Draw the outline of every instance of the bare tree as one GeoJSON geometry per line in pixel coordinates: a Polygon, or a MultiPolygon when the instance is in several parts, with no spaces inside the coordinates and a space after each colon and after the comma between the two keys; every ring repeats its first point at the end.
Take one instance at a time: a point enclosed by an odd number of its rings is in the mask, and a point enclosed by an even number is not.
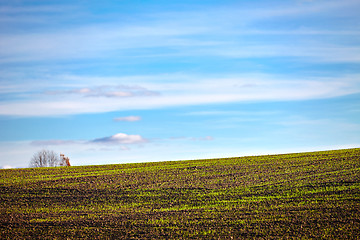
{"type": "Polygon", "coordinates": [[[59,155],[54,152],[55,151],[45,150],[46,149],[39,151],[33,155],[33,156],[30,162],[30,167],[49,167],[64,166],[63,160],[61,159],[60,159],[59,155]]]}

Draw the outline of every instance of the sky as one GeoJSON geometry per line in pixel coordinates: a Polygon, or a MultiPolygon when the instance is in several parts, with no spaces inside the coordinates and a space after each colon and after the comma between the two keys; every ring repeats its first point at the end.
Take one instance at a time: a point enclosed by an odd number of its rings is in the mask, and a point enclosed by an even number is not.
{"type": "Polygon", "coordinates": [[[179,1],[151,0],[55,1],[0,0],[0,168],[17,168],[28,167],[32,155],[43,148],[68,155],[72,165],[86,165],[200,159],[324,150],[360,147],[360,14],[360,0],[260,0],[254,1],[236,0],[185,0],[179,1]]]}

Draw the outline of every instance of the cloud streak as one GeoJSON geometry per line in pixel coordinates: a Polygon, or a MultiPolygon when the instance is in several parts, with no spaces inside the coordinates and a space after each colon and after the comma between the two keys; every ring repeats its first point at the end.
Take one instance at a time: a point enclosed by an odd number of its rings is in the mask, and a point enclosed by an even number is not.
{"type": "Polygon", "coordinates": [[[125,117],[120,117],[114,118],[114,121],[119,122],[133,122],[140,121],[141,119],[141,117],[137,116],[129,116],[125,117]]]}
{"type": "Polygon", "coordinates": [[[204,137],[171,137],[170,140],[183,140],[198,141],[213,141],[214,139],[214,137],[210,136],[206,136],[204,137]]]}
{"type": "MultiPolygon", "coordinates": [[[[49,26],[41,26],[44,31],[13,33],[11,32],[0,34],[1,63],[77,59],[122,59],[132,58],[140,56],[145,57],[157,56],[165,58],[183,56],[203,56],[248,58],[265,57],[307,57],[311,52],[311,57],[317,58],[320,62],[337,55],[340,61],[359,62],[360,58],[348,57],[352,49],[358,52],[358,47],[352,48],[340,41],[324,43],[324,38],[298,44],[296,48],[288,45],[289,40],[283,41],[277,38],[278,45],[265,40],[259,42],[259,38],[251,38],[253,34],[270,35],[279,33],[285,36],[292,35],[312,35],[319,31],[317,28],[300,31],[303,25],[296,25],[291,29],[282,30],[275,27],[265,30],[261,29],[261,22],[277,19],[291,19],[295,16],[307,17],[316,14],[327,13],[340,14],[339,9],[345,9],[345,14],[350,15],[351,9],[360,5],[357,1],[318,1],[306,4],[282,4],[259,10],[251,6],[236,6],[205,9],[207,14],[201,14],[200,11],[192,10],[174,12],[159,13],[151,15],[141,15],[139,20],[126,24],[113,18],[113,22],[101,24],[82,24],[56,30],[49,26]],[[249,36],[250,40],[240,39],[238,35],[249,36]],[[332,49],[336,49],[336,54],[331,54],[332,49]],[[312,50],[321,48],[321,52],[312,50]],[[254,25],[258,28],[250,27],[254,25]]],[[[349,26],[346,31],[337,29],[328,25],[323,27],[321,31],[342,37],[348,33],[359,37],[359,29],[349,26]]],[[[27,11],[31,13],[35,9],[14,8],[8,7],[1,10],[5,15],[8,11],[10,16],[17,11],[22,12],[27,11]]],[[[49,15],[54,7],[52,6],[37,6],[44,11],[49,8],[49,15]]],[[[34,14],[32,18],[43,18],[34,14]]],[[[62,12],[67,13],[66,6],[62,12]]]]}
{"type": "MultiPolygon", "coordinates": [[[[108,95],[113,93],[114,87],[109,87],[101,89],[86,87],[68,91],[59,91],[41,95],[29,92],[24,100],[10,101],[0,101],[0,115],[23,116],[40,116],[67,115],[87,113],[95,113],[126,110],[147,109],[154,109],[164,107],[195,105],[214,103],[223,103],[257,101],[285,101],[329,98],[351,94],[360,93],[360,75],[356,74],[328,77],[313,77],[306,79],[289,78],[288,76],[262,74],[254,75],[241,75],[215,78],[195,75],[176,75],[166,75],[168,83],[163,81],[156,83],[157,79],[165,77],[157,75],[137,78],[140,80],[146,79],[147,83],[138,83],[149,87],[136,89],[130,89],[131,97],[122,95],[108,95]],[[154,89],[149,93],[148,88],[154,89]]],[[[136,78],[129,77],[134,81],[136,78]]],[[[103,77],[104,82],[108,80],[103,77]]]]}
{"type": "Polygon", "coordinates": [[[85,97],[97,97],[118,98],[126,97],[143,96],[156,96],[160,93],[153,91],[151,91],[143,87],[137,86],[116,85],[114,86],[109,85],[105,85],[91,88],[86,87],[84,88],[79,88],[68,90],[64,90],[46,91],[45,94],[50,95],[79,95],[85,97]]]}
{"type": "MultiPolygon", "coordinates": [[[[111,136],[101,138],[97,138],[92,140],[64,140],[58,139],[42,140],[38,140],[30,142],[31,147],[32,146],[55,146],[53,147],[60,146],[70,146],[79,145],[100,144],[106,144],[110,145],[123,144],[127,145],[136,144],[141,144],[149,142],[149,140],[139,135],[131,135],[123,133],[118,133],[111,136]]],[[[124,149],[126,148],[125,146],[124,149]]]]}
{"type": "Polygon", "coordinates": [[[33,146],[54,146],[69,145],[76,144],[80,143],[80,141],[64,140],[59,140],[54,139],[50,140],[44,140],[32,141],[31,144],[33,146]]]}
{"type": "Polygon", "coordinates": [[[4,165],[0,168],[3,169],[11,169],[15,167],[8,165],[4,165]]]}
{"type": "Polygon", "coordinates": [[[117,134],[107,137],[96,139],[92,141],[91,142],[91,143],[108,144],[140,144],[148,142],[148,140],[139,135],[130,135],[123,133],[117,133],[117,134]]]}

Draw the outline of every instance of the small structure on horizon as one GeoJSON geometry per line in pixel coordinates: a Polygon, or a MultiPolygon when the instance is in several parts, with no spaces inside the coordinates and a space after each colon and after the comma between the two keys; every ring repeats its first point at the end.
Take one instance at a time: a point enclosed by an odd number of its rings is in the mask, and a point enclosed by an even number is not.
{"type": "Polygon", "coordinates": [[[71,166],[70,163],[69,158],[64,155],[65,154],[60,153],[60,157],[62,161],[64,167],[65,166],[71,166]]]}

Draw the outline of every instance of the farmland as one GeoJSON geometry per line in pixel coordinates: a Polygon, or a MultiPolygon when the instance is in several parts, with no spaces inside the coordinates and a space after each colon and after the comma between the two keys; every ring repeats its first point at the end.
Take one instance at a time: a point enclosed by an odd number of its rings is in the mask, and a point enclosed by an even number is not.
{"type": "Polygon", "coordinates": [[[277,238],[304,239],[356,239],[360,234],[360,148],[331,151],[200,160],[92,166],[45,168],[12,169],[0,170],[0,239],[81,239],[187,239],[191,238],[218,239],[260,238],[271,239],[277,238]]]}

